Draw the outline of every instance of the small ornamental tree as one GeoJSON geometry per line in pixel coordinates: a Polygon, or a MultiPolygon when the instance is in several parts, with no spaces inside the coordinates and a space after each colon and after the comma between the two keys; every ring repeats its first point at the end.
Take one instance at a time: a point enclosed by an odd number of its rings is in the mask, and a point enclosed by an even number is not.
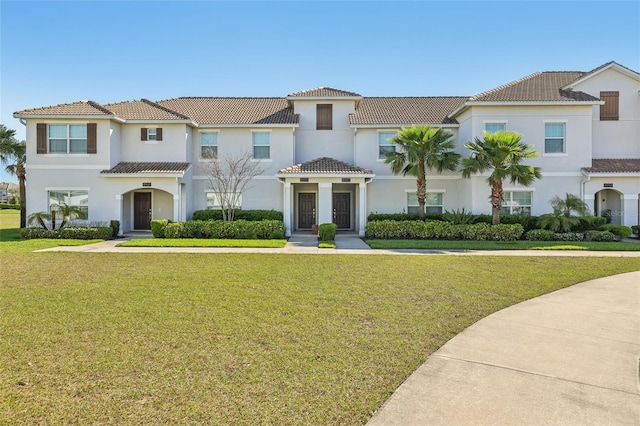
{"type": "Polygon", "coordinates": [[[223,221],[233,221],[235,216],[235,211],[240,205],[241,198],[243,192],[250,188],[249,184],[255,177],[261,175],[264,171],[260,165],[260,161],[253,159],[251,151],[246,151],[237,156],[229,155],[221,155],[223,156],[212,155],[209,161],[202,163],[203,170],[208,179],[209,187],[214,195],[222,211],[223,221]]]}

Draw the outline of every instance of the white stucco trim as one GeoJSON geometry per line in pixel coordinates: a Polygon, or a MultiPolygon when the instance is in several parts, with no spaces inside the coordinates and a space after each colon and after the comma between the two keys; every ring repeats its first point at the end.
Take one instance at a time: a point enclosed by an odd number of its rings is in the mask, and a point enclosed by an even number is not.
{"type": "Polygon", "coordinates": [[[80,187],[68,186],[65,186],[61,187],[44,187],[45,191],[78,191],[82,190],[83,191],[90,191],[91,187],[80,187]]]}
{"type": "Polygon", "coordinates": [[[110,165],[54,165],[46,164],[48,165],[32,164],[26,164],[25,166],[27,170],[104,170],[112,168],[110,165]]]}
{"type": "Polygon", "coordinates": [[[588,176],[593,179],[598,178],[605,178],[609,179],[621,177],[640,177],[640,172],[632,172],[610,173],[588,173],[587,171],[587,176],[588,176]]]}
{"type": "MultiPolygon", "coordinates": [[[[414,181],[417,179],[413,176],[377,176],[375,180],[409,180],[414,181]]],[[[432,175],[427,175],[426,178],[428,180],[457,180],[462,179],[462,175],[452,176],[432,175]]],[[[482,175],[477,175],[480,176],[482,175]]]]}
{"type": "Polygon", "coordinates": [[[524,187],[505,187],[504,186],[503,191],[514,192],[535,192],[536,190],[536,188],[524,187]]]}
{"type": "MultiPolygon", "coordinates": [[[[290,179],[311,178],[354,178],[352,179],[361,178],[371,178],[375,177],[375,174],[342,174],[338,173],[336,174],[276,174],[275,176],[278,178],[290,179]]],[[[300,183],[298,182],[292,182],[295,183],[300,183]]]]}
{"type": "Polygon", "coordinates": [[[180,178],[184,177],[184,173],[112,173],[106,174],[100,174],[101,177],[108,178],[152,178],[150,179],[157,178],[180,178]]]}
{"type": "Polygon", "coordinates": [[[396,129],[400,130],[402,128],[411,127],[417,125],[427,125],[431,127],[445,128],[458,128],[461,126],[458,124],[453,124],[431,123],[396,123],[392,124],[351,124],[350,127],[354,129],[362,128],[365,129],[372,129],[370,128],[379,129],[396,129]]]}
{"type": "Polygon", "coordinates": [[[638,194],[624,194],[623,197],[623,199],[628,200],[638,200],[639,198],[638,194]]]}
{"type": "MultiPolygon", "coordinates": [[[[426,191],[426,193],[445,193],[448,192],[444,189],[433,189],[427,188],[426,191]]],[[[412,189],[405,189],[405,192],[408,193],[415,193],[418,191],[414,188],[412,189]]]]}
{"type": "Polygon", "coordinates": [[[254,128],[258,131],[265,131],[265,129],[274,128],[295,128],[299,127],[299,124],[258,124],[254,123],[244,124],[217,124],[205,124],[197,125],[198,129],[219,128],[254,128]]]}

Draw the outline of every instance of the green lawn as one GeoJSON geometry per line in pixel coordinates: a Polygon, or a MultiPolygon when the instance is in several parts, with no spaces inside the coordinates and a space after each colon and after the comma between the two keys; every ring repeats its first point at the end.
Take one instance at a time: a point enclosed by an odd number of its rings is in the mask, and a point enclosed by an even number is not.
{"type": "Polygon", "coordinates": [[[34,253],[28,250],[58,241],[0,242],[0,259],[5,279],[0,281],[0,414],[1,424],[337,424],[362,424],[429,355],[464,328],[491,313],[525,299],[592,278],[640,269],[640,258],[564,258],[334,255],[206,254],[34,253]]]}
{"type": "Polygon", "coordinates": [[[283,239],[279,240],[239,239],[240,240],[230,239],[180,239],[148,238],[146,239],[135,239],[119,243],[117,247],[209,247],[268,248],[282,248],[286,245],[287,241],[283,239]]]}
{"type": "Polygon", "coordinates": [[[495,241],[458,241],[436,240],[366,240],[366,242],[372,249],[414,249],[437,250],[555,250],[582,250],[605,251],[640,251],[640,242],[568,242],[558,241],[552,242],[530,241],[497,242],[495,241]]]}
{"type": "Polygon", "coordinates": [[[0,209],[0,241],[14,241],[19,240],[20,236],[19,228],[20,222],[20,211],[12,209],[0,209]]]}

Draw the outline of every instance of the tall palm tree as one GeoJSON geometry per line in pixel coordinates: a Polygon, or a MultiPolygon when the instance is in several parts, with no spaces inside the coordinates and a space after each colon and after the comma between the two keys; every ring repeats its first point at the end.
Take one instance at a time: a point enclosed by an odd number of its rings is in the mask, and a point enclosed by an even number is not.
{"type": "Polygon", "coordinates": [[[0,124],[0,163],[6,165],[6,171],[11,174],[17,177],[19,182],[20,200],[20,227],[23,228],[26,226],[26,172],[25,166],[26,160],[26,141],[18,142],[15,138],[15,130],[9,129],[4,125],[0,124]]]}
{"type": "Polygon", "coordinates": [[[428,126],[413,126],[409,128],[404,128],[389,141],[401,149],[386,153],[385,163],[391,164],[392,173],[414,176],[417,178],[417,194],[420,218],[425,220],[426,174],[426,169],[434,169],[439,173],[445,170],[455,171],[459,163],[460,154],[454,152],[455,142],[450,139],[454,136],[441,128],[432,128],[428,126]]]}
{"type": "Polygon", "coordinates": [[[462,160],[462,178],[470,178],[472,174],[479,173],[491,170],[491,175],[486,179],[491,189],[490,201],[492,208],[492,224],[500,224],[500,213],[503,197],[503,181],[509,179],[511,183],[515,183],[525,186],[531,185],[535,179],[541,178],[541,168],[521,164],[525,159],[539,156],[539,152],[531,151],[533,145],[528,145],[521,142],[522,137],[519,133],[502,131],[491,133],[485,131],[482,140],[476,137],[474,142],[466,143],[465,147],[471,151],[471,156],[462,160]]]}

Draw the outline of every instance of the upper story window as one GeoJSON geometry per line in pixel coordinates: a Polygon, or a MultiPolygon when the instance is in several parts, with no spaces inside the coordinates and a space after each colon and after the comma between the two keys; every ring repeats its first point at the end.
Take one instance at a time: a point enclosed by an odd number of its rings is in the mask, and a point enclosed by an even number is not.
{"type": "MultiPolygon", "coordinates": [[[[442,214],[443,210],[443,193],[426,193],[425,202],[425,214],[442,214]]],[[[408,192],[407,195],[407,213],[411,214],[415,214],[419,213],[419,204],[417,194],[414,192],[408,192]]]]}
{"type": "Polygon", "coordinates": [[[494,133],[500,131],[506,131],[506,123],[502,122],[503,123],[485,123],[485,131],[489,133],[494,133]]]}
{"type": "Polygon", "coordinates": [[[270,132],[252,132],[253,142],[253,159],[270,159],[270,132]]]}
{"type": "Polygon", "coordinates": [[[144,141],[162,141],[163,131],[162,133],[162,128],[142,128],[141,131],[141,140],[144,141]]]}
{"type": "Polygon", "coordinates": [[[545,123],[545,144],[544,153],[566,153],[565,138],[565,123],[545,123]]]}
{"type": "Polygon", "coordinates": [[[317,112],[316,123],[317,125],[316,130],[332,130],[332,104],[317,104],[317,112]]]}
{"type": "Polygon", "coordinates": [[[36,125],[37,141],[36,153],[41,154],[93,154],[97,153],[97,123],[79,124],[51,124],[39,123],[36,125]]]}
{"type": "Polygon", "coordinates": [[[504,191],[502,205],[500,212],[502,214],[514,214],[527,216],[531,216],[532,198],[532,192],[526,191],[504,191]]]}
{"type": "Polygon", "coordinates": [[[208,132],[206,133],[200,133],[201,158],[213,158],[217,157],[218,153],[218,132],[208,132]]]}
{"type": "Polygon", "coordinates": [[[614,121],[619,120],[619,91],[601,91],[600,94],[600,99],[606,103],[600,106],[600,121],[614,121]]]}
{"type": "Polygon", "coordinates": [[[379,132],[378,137],[379,159],[386,159],[386,154],[391,152],[395,152],[396,149],[394,144],[389,141],[397,134],[394,132],[379,132]]]}

